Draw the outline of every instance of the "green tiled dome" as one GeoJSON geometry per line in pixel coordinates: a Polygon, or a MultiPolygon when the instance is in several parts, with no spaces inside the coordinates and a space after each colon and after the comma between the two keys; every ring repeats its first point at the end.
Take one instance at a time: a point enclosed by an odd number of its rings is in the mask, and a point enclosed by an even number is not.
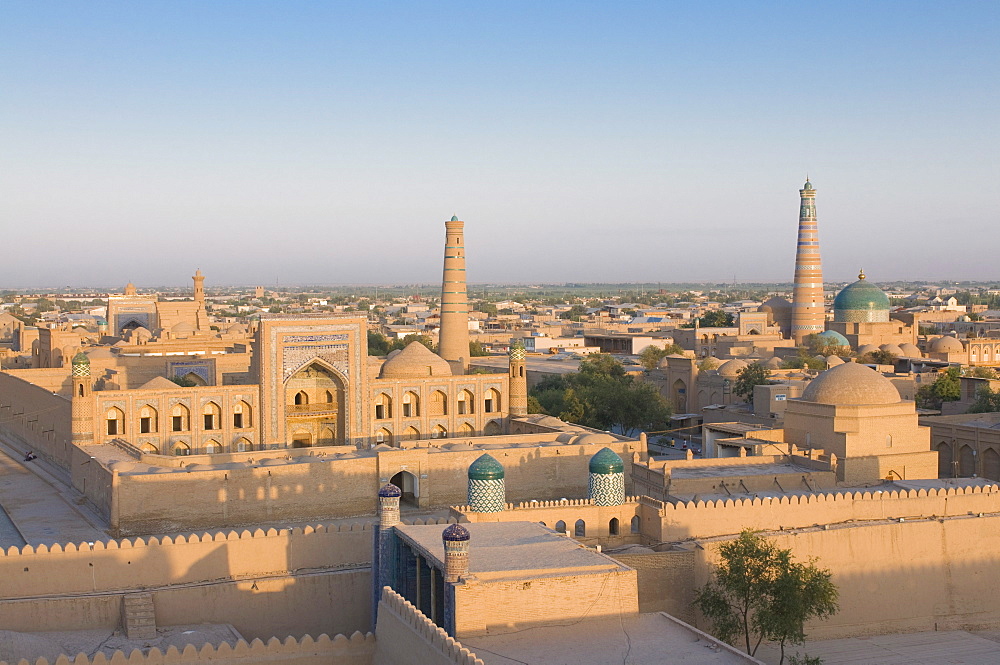
{"type": "Polygon", "coordinates": [[[609,448],[605,447],[596,453],[591,459],[589,463],[589,469],[590,473],[605,474],[622,473],[624,469],[623,461],[620,456],[609,448]]]}
{"type": "Polygon", "coordinates": [[[847,286],[837,295],[834,301],[834,310],[851,311],[874,311],[878,310],[887,311],[891,308],[888,296],[878,287],[867,282],[864,273],[860,273],[858,281],[847,286]]]}
{"type": "Polygon", "coordinates": [[[495,458],[488,454],[484,454],[473,462],[468,469],[468,478],[474,480],[496,480],[504,478],[504,468],[495,458]]]}
{"type": "Polygon", "coordinates": [[[88,357],[81,350],[73,357],[71,361],[72,365],[90,365],[90,361],[88,357]]]}

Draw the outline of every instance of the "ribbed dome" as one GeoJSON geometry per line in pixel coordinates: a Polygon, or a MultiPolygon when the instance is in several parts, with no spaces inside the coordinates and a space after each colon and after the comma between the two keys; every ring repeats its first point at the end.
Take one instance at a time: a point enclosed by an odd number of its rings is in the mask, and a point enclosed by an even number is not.
{"type": "Polygon", "coordinates": [[[468,478],[474,480],[496,480],[504,478],[504,468],[495,458],[488,454],[484,454],[471,464],[468,470],[468,478]]]}
{"type": "Polygon", "coordinates": [[[890,381],[877,372],[863,365],[855,363],[846,363],[824,371],[810,383],[801,396],[802,401],[836,405],[860,405],[893,404],[901,402],[899,392],[890,381]]]}
{"type": "Polygon", "coordinates": [[[935,339],[931,342],[930,351],[936,353],[960,353],[964,352],[964,346],[957,338],[949,336],[944,336],[935,339]]]}
{"type": "Polygon", "coordinates": [[[400,488],[392,483],[386,483],[378,492],[378,497],[399,497],[403,495],[400,488]]]}
{"type": "Polygon", "coordinates": [[[432,376],[452,376],[450,365],[446,361],[428,349],[424,344],[414,341],[405,347],[402,351],[388,359],[382,366],[379,378],[416,378],[432,376]]]}
{"type": "Polygon", "coordinates": [[[732,359],[722,364],[718,369],[718,375],[729,378],[736,377],[740,371],[748,366],[746,362],[740,359],[732,359]]]}
{"type": "Polygon", "coordinates": [[[859,280],[845,287],[836,297],[834,301],[834,321],[856,322],[860,320],[869,321],[888,321],[888,313],[890,309],[890,303],[887,295],[877,286],[867,282],[862,272],[859,280]],[[859,312],[868,312],[861,319],[857,318],[859,312]],[[855,314],[847,314],[851,311],[855,314]]]}
{"type": "Polygon", "coordinates": [[[839,332],[832,330],[827,330],[819,334],[816,336],[826,344],[841,347],[850,347],[849,341],[839,332]]]}
{"type": "Polygon", "coordinates": [[[471,536],[467,528],[457,523],[449,526],[442,532],[442,538],[444,541],[455,542],[469,541],[471,536]]]}
{"type": "Polygon", "coordinates": [[[589,463],[589,473],[603,474],[622,473],[624,469],[624,463],[620,456],[609,448],[605,447],[596,453],[591,459],[589,463]]]}

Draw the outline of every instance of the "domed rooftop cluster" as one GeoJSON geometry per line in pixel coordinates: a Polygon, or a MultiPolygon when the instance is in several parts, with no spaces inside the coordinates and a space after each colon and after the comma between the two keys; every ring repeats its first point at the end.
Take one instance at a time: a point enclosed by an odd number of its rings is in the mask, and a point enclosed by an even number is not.
{"type": "Polygon", "coordinates": [[[865,274],[861,272],[857,281],[847,286],[839,292],[834,301],[834,321],[841,322],[887,322],[889,318],[890,303],[887,295],[877,286],[867,282],[865,274]]]}
{"type": "Polygon", "coordinates": [[[596,453],[591,459],[589,463],[589,472],[599,474],[623,473],[624,469],[624,465],[623,461],[619,455],[606,446],[596,453]]]}
{"type": "Polygon", "coordinates": [[[447,527],[442,533],[442,540],[450,542],[458,542],[469,541],[471,536],[467,528],[458,523],[454,523],[447,527]]]}
{"type": "Polygon", "coordinates": [[[468,478],[472,480],[496,480],[503,479],[505,474],[502,464],[489,454],[483,454],[472,463],[468,469],[468,478]]]}
{"type": "Polygon", "coordinates": [[[425,345],[419,342],[411,342],[402,351],[389,357],[382,366],[379,378],[418,378],[432,376],[451,376],[452,372],[449,363],[428,349],[425,345]]]}
{"type": "Polygon", "coordinates": [[[934,339],[931,343],[929,349],[931,353],[960,353],[964,352],[964,347],[959,339],[951,336],[944,336],[934,339]]]}
{"type": "Polygon", "coordinates": [[[823,372],[807,386],[801,397],[802,401],[834,405],[862,405],[895,404],[901,401],[899,393],[893,383],[877,372],[863,365],[855,363],[846,363],[827,370],[823,372]]]}

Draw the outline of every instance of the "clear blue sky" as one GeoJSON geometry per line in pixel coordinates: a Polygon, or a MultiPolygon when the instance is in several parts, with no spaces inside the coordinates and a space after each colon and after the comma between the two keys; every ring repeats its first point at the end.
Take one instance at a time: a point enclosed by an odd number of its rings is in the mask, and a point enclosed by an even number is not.
{"type": "Polygon", "coordinates": [[[871,278],[996,279],[1000,236],[1000,2],[316,2],[278,1],[60,2],[4,0],[0,5],[0,209],[5,233],[0,285],[184,284],[197,266],[216,284],[432,282],[440,278],[444,221],[456,213],[466,221],[470,280],[484,282],[791,280],[800,187],[807,171],[816,185],[825,276],[846,281],[863,266],[871,278]]]}

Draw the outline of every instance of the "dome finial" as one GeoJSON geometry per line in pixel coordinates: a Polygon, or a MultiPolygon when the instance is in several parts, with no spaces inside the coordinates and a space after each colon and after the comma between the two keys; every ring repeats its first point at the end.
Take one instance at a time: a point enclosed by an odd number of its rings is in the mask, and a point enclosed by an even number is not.
{"type": "Polygon", "coordinates": [[[866,277],[863,268],[859,271],[858,279],[859,277],[859,280],[863,280],[867,278],[866,277]]]}

